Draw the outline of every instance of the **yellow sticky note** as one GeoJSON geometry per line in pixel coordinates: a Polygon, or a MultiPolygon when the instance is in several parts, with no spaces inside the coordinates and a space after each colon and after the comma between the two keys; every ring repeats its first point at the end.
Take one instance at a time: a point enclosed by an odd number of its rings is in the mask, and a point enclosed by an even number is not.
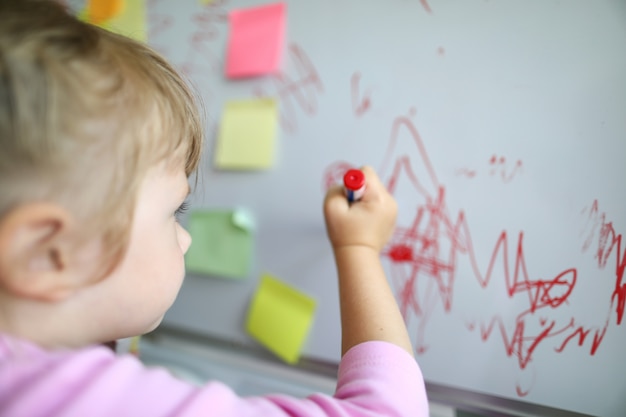
{"type": "Polygon", "coordinates": [[[208,5],[214,2],[214,0],[199,0],[199,3],[202,5],[208,5]]]}
{"type": "Polygon", "coordinates": [[[104,28],[111,31],[134,39],[141,42],[147,42],[146,4],[144,0],[126,0],[124,10],[119,14],[108,20],[101,25],[104,28]]]}
{"type": "Polygon", "coordinates": [[[215,163],[218,168],[225,169],[240,169],[245,170],[266,169],[272,166],[274,162],[275,146],[275,139],[277,131],[277,122],[278,112],[276,100],[271,99],[255,99],[251,100],[230,101],[226,103],[223,113],[217,141],[215,163]]]}
{"type": "Polygon", "coordinates": [[[286,362],[292,364],[296,363],[299,359],[302,348],[313,321],[316,304],[315,300],[292,287],[265,273],[262,277],[248,312],[247,331],[252,336],[286,362]]]}
{"type": "Polygon", "coordinates": [[[125,0],[88,0],[86,8],[86,14],[89,22],[96,25],[100,25],[112,18],[122,13],[125,7],[125,0]]]}

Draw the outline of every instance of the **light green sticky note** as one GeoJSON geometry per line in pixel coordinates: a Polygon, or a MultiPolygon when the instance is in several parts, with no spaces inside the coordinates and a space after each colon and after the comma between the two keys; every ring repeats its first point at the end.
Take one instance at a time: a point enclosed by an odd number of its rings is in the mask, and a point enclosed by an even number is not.
{"type": "Polygon", "coordinates": [[[248,314],[247,331],[252,336],[286,362],[292,364],[296,363],[299,359],[301,351],[313,321],[316,304],[315,300],[305,294],[266,273],[261,278],[257,291],[252,301],[248,314]]]}
{"type": "Polygon", "coordinates": [[[255,99],[251,100],[241,100],[227,102],[223,111],[216,149],[215,163],[218,168],[247,170],[266,169],[272,166],[274,162],[275,146],[275,139],[277,132],[277,122],[278,112],[276,100],[271,99],[255,99]]]}
{"type": "Polygon", "coordinates": [[[190,272],[200,273],[223,278],[246,278],[249,272],[253,254],[254,242],[254,222],[250,213],[242,208],[237,210],[205,210],[192,212],[189,220],[188,229],[192,237],[192,243],[185,257],[186,269],[190,272]]]}
{"type": "Polygon", "coordinates": [[[126,0],[124,10],[118,15],[108,20],[102,24],[102,27],[113,32],[129,37],[141,42],[147,42],[146,4],[144,0],[126,0]]]}

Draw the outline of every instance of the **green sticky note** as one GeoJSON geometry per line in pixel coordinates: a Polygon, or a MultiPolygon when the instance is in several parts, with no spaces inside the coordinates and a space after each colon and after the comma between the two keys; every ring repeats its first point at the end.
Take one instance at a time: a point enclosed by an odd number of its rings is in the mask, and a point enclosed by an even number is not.
{"type": "Polygon", "coordinates": [[[247,331],[252,336],[286,362],[292,364],[296,363],[299,359],[301,351],[313,321],[316,304],[315,300],[292,287],[265,273],[262,277],[248,312],[247,331]]]}
{"type": "Polygon", "coordinates": [[[192,212],[189,220],[188,229],[192,237],[192,243],[185,257],[186,268],[190,272],[200,273],[225,278],[246,278],[249,272],[254,249],[254,222],[250,213],[242,209],[236,210],[209,210],[192,212]]]}
{"type": "Polygon", "coordinates": [[[221,169],[236,169],[245,170],[266,169],[272,166],[274,162],[275,146],[275,139],[277,132],[277,123],[278,111],[276,101],[272,99],[253,99],[227,102],[224,108],[217,141],[215,161],[216,166],[221,169]]]}

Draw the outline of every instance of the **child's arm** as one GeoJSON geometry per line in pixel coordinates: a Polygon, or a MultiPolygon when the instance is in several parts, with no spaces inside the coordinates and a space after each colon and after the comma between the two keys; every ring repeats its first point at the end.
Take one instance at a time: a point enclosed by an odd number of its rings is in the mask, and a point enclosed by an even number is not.
{"type": "Polygon", "coordinates": [[[349,204],[340,186],[329,191],[324,202],[324,211],[328,235],[332,245],[337,266],[339,282],[342,329],[342,356],[352,347],[362,342],[374,340],[389,342],[401,347],[412,355],[413,351],[406,327],[392,292],[388,284],[380,259],[380,252],[391,236],[394,228],[397,210],[396,202],[386,190],[373,169],[366,167],[362,169],[366,178],[366,189],[362,199],[354,203],[349,204]]]}

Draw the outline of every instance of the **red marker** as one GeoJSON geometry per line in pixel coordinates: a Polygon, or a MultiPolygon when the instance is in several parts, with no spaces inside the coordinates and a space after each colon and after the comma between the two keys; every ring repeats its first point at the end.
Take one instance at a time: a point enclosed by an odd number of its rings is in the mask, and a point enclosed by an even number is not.
{"type": "Polygon", "coordinates": [[[365,177],[362,171],[357,169],[351,169],[346,172],[343,179],[345,191],[349,202],[353,202],[359,200],[363,195],[365,191],[365,177]]]}

